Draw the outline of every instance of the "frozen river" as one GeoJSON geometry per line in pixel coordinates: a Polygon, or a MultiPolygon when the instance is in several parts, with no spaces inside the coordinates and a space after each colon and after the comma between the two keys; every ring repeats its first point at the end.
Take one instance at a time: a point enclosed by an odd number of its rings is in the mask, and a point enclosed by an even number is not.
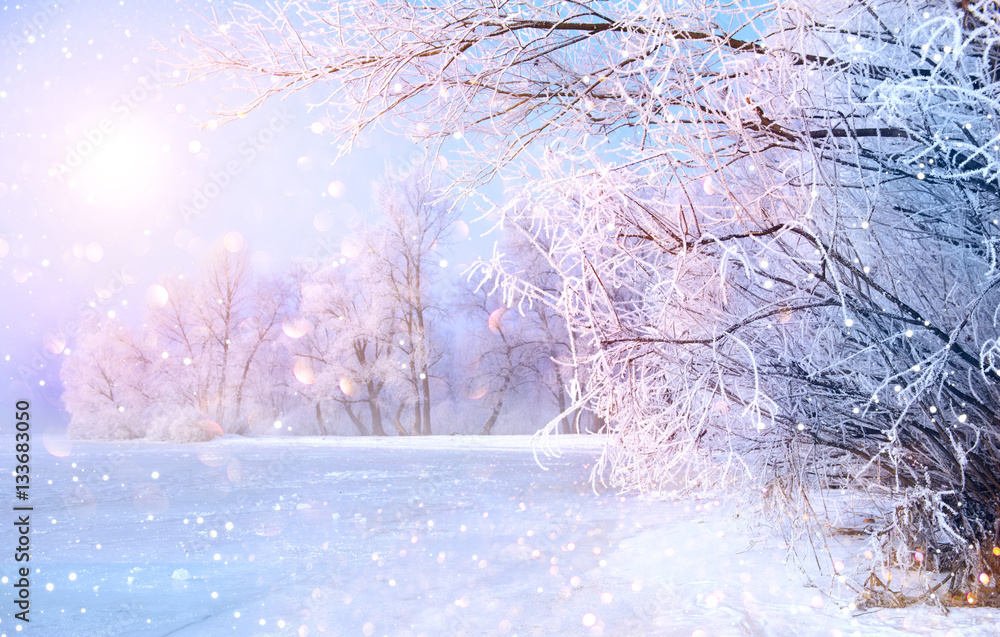
{"type": "MultiPolygon", "coordinates": [[[[856,616],[841,609],[844,591],[812,587],[780,563],[782,550],[750,547],[725,503],[653,500],[592,490],[588,474],[600,450],[600,440],[565,437],[561,457],[546,458],[540,468],[525,437],[438,437],[421,439],[230,439],[197,445],[73,443],[62,458],[48,455],[33,466],[32,601],[29,635],[287,635],[291,636],[626,635],[736,635],[969,634],[998,634],[993,610],[942,615],[931,608],[856,616]]],[[[4,582],[1,634],[14,636],[12,583],[4,582]]],[[[12,575],[12,562],[4,561],[4,575],[12,575]]]]}

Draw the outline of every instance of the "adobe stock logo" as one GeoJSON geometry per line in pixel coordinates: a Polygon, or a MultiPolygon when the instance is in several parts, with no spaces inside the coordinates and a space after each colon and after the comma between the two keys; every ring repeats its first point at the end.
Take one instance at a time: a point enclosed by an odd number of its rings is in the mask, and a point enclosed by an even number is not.
{"type": "MultiPolygon", "coordinates": [[[[42,29],[52,21],[62,8],[63,1],[50,0],[39,5],[24,21],[23,25],[19,28],[15,27],[12,32],[4,36],[3,41],[4,46],[18,54],[22,52],[29,46],[36,43],[41,36],[42,29]]],[[[21,9],[28,9],[22,5],[21,9]]]]}

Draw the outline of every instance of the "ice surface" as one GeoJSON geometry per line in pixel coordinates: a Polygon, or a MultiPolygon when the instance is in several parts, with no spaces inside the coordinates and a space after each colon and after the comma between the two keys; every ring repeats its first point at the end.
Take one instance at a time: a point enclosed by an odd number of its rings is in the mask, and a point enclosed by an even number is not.
{"type": "MultiPolygon", "coordinates": [[[[598,437],[561,436],[561,457],[543,457],[545,470],[537,465],[527,437],[435,437],[414,439],[306,438],[228,439],[190,445],[74,442],[69,457],[38,459],[33,494],[32,620],[29,635],[294,635],[298,636],[607,635],[1000,635],[1000,612],[966,608],[946,615],[926,607],[861,614],[843,612],[851,593],[817,577],[812,588],[803,574],[780,563],[784,552],[772,544],[752,547],[728,503],[684,501],[593,491],[587,477],[601,446],[598,437]]],[[[4,584],[0,603],[11,609],[12,585],[4,584]]],[[[0,634],[16,634],[9,614],[4,614],[0,634]]]]}

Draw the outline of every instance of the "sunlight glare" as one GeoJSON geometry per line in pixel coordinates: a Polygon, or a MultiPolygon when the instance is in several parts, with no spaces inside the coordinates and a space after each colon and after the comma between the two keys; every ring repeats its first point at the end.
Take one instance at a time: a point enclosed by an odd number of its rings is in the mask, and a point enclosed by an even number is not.
{"type": "Polygon", "coordinates": [[[79,173],[78,182],[82,187],[88,201],[97,205],[118,208],[128,208],[155,200],[164,183],[165,171],[162,148],[164,143],[155,133],[152,125],[138,120],[125,125],[104,140],[86,160],[79,173]]]}

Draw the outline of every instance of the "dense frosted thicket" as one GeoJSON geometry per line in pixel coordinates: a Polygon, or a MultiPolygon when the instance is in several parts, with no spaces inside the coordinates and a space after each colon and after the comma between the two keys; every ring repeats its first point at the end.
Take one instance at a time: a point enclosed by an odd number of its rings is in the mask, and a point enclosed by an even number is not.
{"type": "Polygon", "coordinates": [[[500,286],[506,305],[543,303],[566,318],[575,370],[569,393],[609,422],[617,441],[604,458],[613,484],[637,489],[741,483],[756,493],[781,494],[788,509],[769,509],[779,518],[803,519],[801,489],[815,483],[858,489],[892,505],[871,536],[885,561],[917,567],[944,566],[955,574],[947,588],[974,601],[995,598],[1000,494],[997,401],[998,303],[996,253],[1000,207],[1000,34],[996,2],[714,2],[462,2],[289,2],[278,16],[248,8],[218,21],[216,36],[197,38],[193,74],[227,72],[255,95],[248,109],[269,98],[330,81],[327,103],[337,113],[345,140],[390,113],[413,136],[450,152],[456,186],[466,191],[499,173],[508,180],[502,223],[535,245],[562,283],[547,290],[527,280],[499,253],[478,272],[500,286]]]}

